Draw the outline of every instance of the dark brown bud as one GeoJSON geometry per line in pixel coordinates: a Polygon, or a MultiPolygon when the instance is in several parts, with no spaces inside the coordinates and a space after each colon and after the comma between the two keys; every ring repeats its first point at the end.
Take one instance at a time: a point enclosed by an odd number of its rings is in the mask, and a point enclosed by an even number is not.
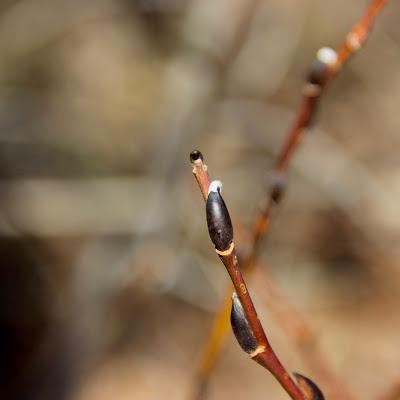
{"type": "Polygon", "coordinates": [[[284,177],[280,174],[275,173],[271,176],[271,180],[270,185],[271,185],[270,192],[270,196],[273,201],[277,204],[279,204],[284,194],[285,190],[285,182],[284,177]]]}
{"type": "Polygon", "coordinates": [[[223,251],[229,248],[233,240],[233,229],[229,213],[220,192],[221,183],[218,181],[211,182],[208,196],[206,204],[206,215],[209,234],[211,239],[217,250],[223,251]]]}
{"type": "Polygon", "coordinates": [[[325,79],[327,68],[327,64],[324,63],[318,59],[315,59],[312,64],[308,77],[307,82],[316,85],[323,86],[325,79]]]}
{"type": "Polygon", "coordinates": [[[328,68],[336,63],[337,59],[337,55],[336,51],[332,49],[327,47],[322,47],[324,48],[319,49],[317,53],[316,58],[313,63],[311,69],[310,73],[308,77],[308,82],[314,85],[322,86],[325,84],[328,68]]]}
{"type": "Polygon", "coordinates": [[[199,159],[203,161],[203,156],[201,152],[197,150],[193,150],[190,154],[190,161],[193,163],[199,159]]]}
{"type": "Polygon", "coordinates": [[[324,400],[324,397],[321,391],[315,383],[310,379],[298,373],[294,373],[295,378],[302,393],[305,398],[305,400],[324,400]]]}
{"type": "Polygon", "coordinates": [[[232,296],[231,323],[232,329],[237,340],[242,349],[247,353],[252,353],[257,347],[257,342],[249,324],[242,305],[238,296],[235,291],[232,296]]]}

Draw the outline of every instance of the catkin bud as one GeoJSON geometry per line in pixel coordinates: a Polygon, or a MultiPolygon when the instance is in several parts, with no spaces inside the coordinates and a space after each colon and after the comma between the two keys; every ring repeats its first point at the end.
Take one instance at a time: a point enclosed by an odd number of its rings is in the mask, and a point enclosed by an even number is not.
{"type": "Polygon", "coordinates": [[[321,391],[315,383],[310,379],[298,373],[292,373],[295,377],[299,387],[305,398],[305,400],[324,400],[324,397],[321,391]]]}
{"type": "Polygon", "coordinates": [[[229,213],[220,192],[221,186],[221,182],[218,181],[214,181],[210,183],[209,192],[206,204],[206,215],[209,234],[211,239],[217,250],[223,251],[229,248],[233,240],[233,229],[229,213]]]}
{"type": "Polygon", "coordinates": [[[308,77],[308,82],[314,85],[322,86],[325,83],[326,75],[328,67],[336,63],[337,57],[336,51],[328,47],[324,47],[319,49],[317,53],[316,58],[313,63],[308,77]]]}
{"type": "Polygon", "coordinates": [[[237,340],[242,349],[247,353],[252,353],[257,347],[257,342],[249,324],[238,295],[234,292],[232,296],[231,323],[232,329],[237,340]]]}

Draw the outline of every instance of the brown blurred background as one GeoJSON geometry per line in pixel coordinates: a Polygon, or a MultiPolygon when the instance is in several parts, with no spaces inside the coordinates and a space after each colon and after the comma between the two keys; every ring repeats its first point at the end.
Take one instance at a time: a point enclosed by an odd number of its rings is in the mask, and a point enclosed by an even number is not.
{"type": "MultiPolygon", "coordinates": [[[[191,174],[188,154],[194,147],[203,151],[212,176],[224,181],[224,196],[236,223],[248,225],[300,100],[304,77],[318,47],[337,46],[369,1],[285,0],[118,0],[3,0],[0,4],[0,252],[2,256],[0,288],[0,399],[136,400],[187,399],[191,391],[196,360],[229,280],[207,237],[203,202],[191,174]]],[[[293,160],[286,198],[274,222],[262,254],[283,294],[307,316],[314,326],[323,356],[359,399],[376,399],[399,379],[400,198],[400,5],[394,0],[383,11],[365,48],[351,60],[324,97],[317,119],[293,160]]],[[[287,399],[286,395],[269,374],[248,359],[231,337],[212,377],[208,399],[287,399]]],[[[249,283],[259,313],[273,345],[287,367],[310,375],[305,363],[264,302],[265,284],[256,276],[249,283]]]]}

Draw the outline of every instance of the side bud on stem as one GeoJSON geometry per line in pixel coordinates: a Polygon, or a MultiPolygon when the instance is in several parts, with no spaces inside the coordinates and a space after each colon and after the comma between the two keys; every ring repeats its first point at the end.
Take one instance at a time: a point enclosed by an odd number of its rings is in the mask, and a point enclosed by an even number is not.
{"type": "Polygon", "coordinates": [[[336,51],[328,47],[324,47],[319,49],[317,53],[316,58],[313,63],[308,77],[308,81],[310,84],[317,85],[321,87],[325,84],[327,75],[329,68],[333,68],[336,64],[337,60],[337,55],[336,51]]]}
{"type": "Polygon", "coordinates": [[[298,373],[293,373],[295,377],[299,387],[302,392],[304,396],[305,400],[324,400],[324,397],[321,391],[315,383],[310,379],[298,373]]]}
{"type": "Polygon", "coordinates": [[[229,249],[233,240],[233,228],[229,213],[220,192],[222,185],[220,181],[212,181],[209,187],[209,191],[206,203],[206,215],[209,234],[212,242],[217,250],[222,251],[229,249]]]}
{"type": "Polygon", "coordinates": [[[245,313],[243,307],[237,294],[234,292],[232,296],[231,323],[232,329],[237,340],[239,344],[244,351],[249,354],[253,353],[257,348],[257,342],[253,332],[250,326],[245,313]]]}
{"type": "Polygon", "coordinates": [[[285,180],[283,175],[279,173],[275,173],[271,176],[270,187],[270,197],[275,204],[279,204],[281,201],[285,192],[285,180]]]}

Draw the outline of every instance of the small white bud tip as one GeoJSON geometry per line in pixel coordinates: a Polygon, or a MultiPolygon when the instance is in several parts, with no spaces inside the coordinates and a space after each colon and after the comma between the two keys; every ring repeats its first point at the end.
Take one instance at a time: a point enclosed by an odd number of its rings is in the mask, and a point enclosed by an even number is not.
{"type": "Polygon", "coordinates": [[[208,194],[210,194],[210,192],[215,192],[222,191],[222,182],[218,180],[215,180],[210,183],[208,191],[208,194]]]}
{"type": "Polygon", "coordinates": [[[323,47],[318,50],[317,55],[317,59],[323,63],[329,65],[336,63],[337,59],[337,55],[336,51],[331,48],[327,47],[323,47]]]}

